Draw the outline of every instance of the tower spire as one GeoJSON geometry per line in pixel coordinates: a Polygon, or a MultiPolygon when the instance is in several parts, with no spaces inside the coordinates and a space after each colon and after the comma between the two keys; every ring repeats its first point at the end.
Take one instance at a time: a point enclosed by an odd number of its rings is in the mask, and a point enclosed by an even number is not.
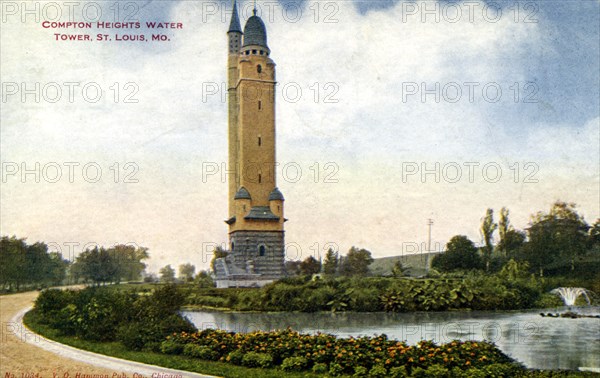
{"type": "Polygon", "coordinates": [[[237,8],[237,1],[233,0],[233,6],[231,19],[229,28],[228,33],[231,32],[237,32],[242,33],[242,31],[237,8]]]}

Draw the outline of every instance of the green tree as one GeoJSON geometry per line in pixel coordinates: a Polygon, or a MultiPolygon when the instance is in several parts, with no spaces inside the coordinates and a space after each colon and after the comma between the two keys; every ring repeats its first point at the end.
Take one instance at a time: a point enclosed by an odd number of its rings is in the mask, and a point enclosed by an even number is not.
{"type": "Polygon", "coordinates": [[[189,263],[185,263],[187,264],[183,264],[179,265],[179,279],[183,282],[189,282],[193,281],[195,272],[195,266],[189,263]]]}
{"type": "Polygon", "coordinates": [[[499,242],[497,247],[500,252],[507,252],[503,248],[506,242],[505,240],[507,234],[512,228],[509,218],[509,211],[506,207],[502,207],[500,211],[499,221],[498,222],[499,242]]]}
{"type": "Polygon", "coordinates": [[[26,254],[27,246],[24,239],[18,239],[14,236],[10,237],[2,237],[0,244],[0,280],[2,280],[2,286],[9,289],[15,288],[19,290],[21,285],[27,282],[27,265],[26,254]]]}
{"type": "Polygon", "coordinates": [[[304,260],[300,263],[299,270],[300,268],[300,273],[304,275],[309,275],[318,274],[321,270],[321,263],[312,256],[309,256],[304,260]]]}
{"type": "Polygon", "coordinates": [[[595,249],[600,249],[600,218],[595,221],[595,222],[592,226],[589,231],[589,244],[590,248],[595,249]]]}
{"type": "Polygon", "coordinates": [[[149,258],[148,249],[141,247],[137,247],[130,245],[124,245],[120,244],[108,249],[109,253],[115,261],[118,268],[116,275],[117,282],[122,281],[139,281],[147,265],[141,261],[145,260],[149,258]]]}
{"type": "Polygon", "coordinates": [[[349,276],[366,276],[369,271],[369,265],[374,261],[371,256],[371,252],[365,249],[359,248],[352,246],[347,255],[342,259],[340,267],[340,271],[342,275],[349,276]]]}
{"type": "Polygon", "coordinates": [[[92,249],[87,249],[78,256],[73,266],[74,275],[78,278],[82,279],[86,282],[91,282],[97,285],[103,283],[118,282],[121,269],[118,261],[110,251],[105,249],[102,247],[96,247],[92,249]]]}
{"type": "Polygon", "coordinates": [[[217,246],[214,250],[213,252],[213,256],[211,260],[210,266],[212,271],[215,272],[215,263],[216,259],[221,258],[225,258],[228,254],[228,252],[224,250],[221,246],[217,246]]]}
{"type": "Polygon", "coordinates": [[[493,249],[493,234],[498,227],[493,218],[493,209],[488,208],[484,217],[482,223],[480,230],[483,237],[484,242],[483,253],[486,271],[489,271],[489,265],[491,260],[493,249]]]}
{"type": "Polygon", "coordinates": [[[464,235],[455,235],[446,245],[446,251],[435,256],[432,262],[433,267],[441,271],[466,270],[481,269],[482,265],[482,261],[477,249],[473,242],[464,235]]]}
{"type": "Polygon", "coordinates": [[[526,234],[522,231],[517,230],[510,224],[509,215],[509,210],[504,207],[500,210],[500,215],[498,223],[499,240],[496,250],[505,256],[517,257],[518,252],[525,242],[526,238],[526,234]]]}
{"type": "Polygon", "coordinates": [[[526,239],[526,235],[524,232],[517,230],[511,229],[506,232],[504,237],[498,244],[498,249],[504,252],[507,256],[514,257],[519,257],[519,252],[525,243],[526,239]]]}
{"type": "Polygon", "coordinates": [[[49,258],[49,262],[47,265],[47,270],[45,275],[48,281],[52,285],[61,285],[66,278],[66,272],[69,266],[69,261],[64,259],[63,258],[61,253],[56,252],[52,252],[48,254],[49,258]]]}
{"type": "Polygon", "coordinates": [[[585,221],[582,216],[577,213],[575,204],[557,201],[552,206],[548,213],[538,212],[533,218],[527,231],[529,240],[523,250],[525,258],[542,277],[546,268],[565,262],[571,262],[571,269],[574,269],[574,261],[576,257],[584,254],[587,250],[589,238],[588,234],[589,226],[585,221]]]}
{"type": "Polygon", "coordinates": [[[327,252],[324,260],[323,269],[324,274],[327,275],[332,276],[336,274],[338,268],[339,262],[339,257],[337,252],[336,252],[331,248],[329,248],[327,252]]]}
{"type": "Polygon", "coordinates": [[[71,273],[76,280],[82,279],[85,282],[91,282],[96,284],[126,281],[136,281],[140,280],[146,266],[142,261],[149,257],[147,248],[140,247],[136,247],[129,245],[117,245],[107,249],[103,247],[97,247],[83,251],[77,258],[71,269],[71,273]]]}
{"type": "Polygon", "coordinates": [[[301,273],[300,269],[301,261],[297,260],[287,260],[289,261],[285,261],[284,265],[287,275],[293,276],[298,275],[301,273]]]}
{"type": "Polygon", "coordinates": [[[392,271],[393,276],[398,278],[406,276],[408,274],[409,268],[404,266],[400,260],[397,260],[394,264],[392,271]]]}
{"type": "Polygon", "coordinates": [[[213,280],[209,271],[208,271],[203,270],[198,273],[194,279],[194,283],[196,283],[199,287],[204,288],[214,287],[215,285],[214,281],[213,280]]]}
{"type": "Polygon", "coordinates": [[[513,281],[519,279],[527,278],[529,274],[529,264],[526,262],[518,262],[511,258],[503,267],[498,274],[501,277],[510,281],[513,281]]]}
{"type": "Polygon", "coordinates": [[[159,270],[160,280],[161,282],[166,283],[173,283],[175,280],[175,271],[171,266],[170,264],[165,266],[159,270]]]}

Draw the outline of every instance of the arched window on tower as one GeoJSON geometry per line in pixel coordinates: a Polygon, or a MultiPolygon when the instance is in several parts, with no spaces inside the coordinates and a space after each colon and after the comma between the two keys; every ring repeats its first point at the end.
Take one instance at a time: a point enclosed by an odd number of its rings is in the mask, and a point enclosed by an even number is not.
{"type": "Polygon", "coordinates": [[[258,138],[258,146],[261,146],[262,144],[262,139],[260,135],[258,138]]]}
{"type": "Polygon", "coordinates": [[[261,174],[258,174],[258,183],[261,183],[262,179],[261,181],[261,174]]]}
{"type": "Polygon", "coordinates": [[[261,110],[262,108],[262,103],[259,99],[258,104],[258,109],[261,110]]]}
{"type": "Polygon", "coordinates": [[[259,256],[265,256],[266,252],[266,247],[264,245],[260,245],[259,248],[259,256]]]}

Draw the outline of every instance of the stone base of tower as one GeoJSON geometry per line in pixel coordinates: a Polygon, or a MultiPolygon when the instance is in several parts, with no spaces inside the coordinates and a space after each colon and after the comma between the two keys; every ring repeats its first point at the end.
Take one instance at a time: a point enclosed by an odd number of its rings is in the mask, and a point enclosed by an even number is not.
{"type": "Polygon", "coordinates": [[[285,277],[284,256],[284,231],[235,231],[230,234],[230,250],[227,257],[218,259],[215,263],[215,270],[217,287],[260,287],[279,279],[285,277]]]}

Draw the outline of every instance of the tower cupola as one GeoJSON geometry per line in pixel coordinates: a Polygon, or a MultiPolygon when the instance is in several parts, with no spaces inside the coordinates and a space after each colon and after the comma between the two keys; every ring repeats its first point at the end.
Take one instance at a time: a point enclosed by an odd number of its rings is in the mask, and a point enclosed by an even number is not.
{"type": "Polygon", "coordinates": [[[256,9],[254,9],[253,14],[247,21],[244,30],[243,44],[242,47],[242,55],[269,55],[270,51],[267,44],[267,36],[265,24],[260,17],[256,15],[256,9]]]}

